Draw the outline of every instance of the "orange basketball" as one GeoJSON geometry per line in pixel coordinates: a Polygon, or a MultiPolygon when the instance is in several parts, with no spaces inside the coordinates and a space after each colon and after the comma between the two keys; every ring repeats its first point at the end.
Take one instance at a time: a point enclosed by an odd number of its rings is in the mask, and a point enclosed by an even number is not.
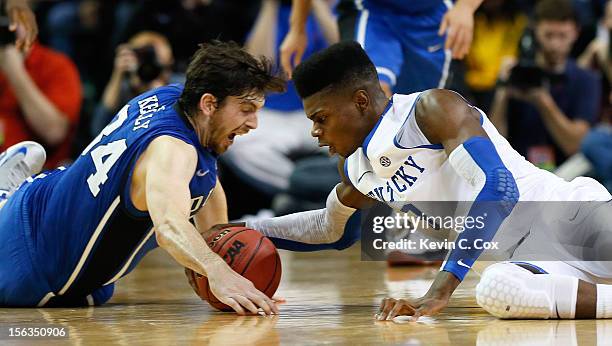
{"type": "MultiPolygon", "coordinates": [[[[271,298],[279,286],[281,275],[281,264],[280,257],[273,243],[259,232],[245,227],[231,227],[221,230],[209,236],[206,240],[211,249],[224,259],[232,269],[251,281],[256,288],[271,298]]],[[[193,272],[200,297],[214,307],[222,311],[232,311],[232,308],[219,301],[210,290],[207,278],[193,272]]]]}

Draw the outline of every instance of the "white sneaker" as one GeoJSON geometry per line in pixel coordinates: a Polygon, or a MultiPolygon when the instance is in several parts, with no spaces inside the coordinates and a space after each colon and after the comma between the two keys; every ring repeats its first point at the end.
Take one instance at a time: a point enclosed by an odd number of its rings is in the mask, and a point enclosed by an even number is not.
{"type": "Polygon", "coordinates": [[[38,143],[31,141],[25,141],[16,144],[10,147],[0,155],[0,202],[7,199],[27,178],[41,171],[46,159],[46,153],[43,147],[38,143]]]}

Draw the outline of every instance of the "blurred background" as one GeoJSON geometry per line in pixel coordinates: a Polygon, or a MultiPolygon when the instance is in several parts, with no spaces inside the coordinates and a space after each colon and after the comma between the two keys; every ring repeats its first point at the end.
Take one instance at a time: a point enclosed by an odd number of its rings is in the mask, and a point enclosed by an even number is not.
{"type": "MultiPolygon", "coordinates": [[[[188,61],[199,43],[215,39],[236,41],[253,54],[268,56],[279,64],[279,47],[289,28],[290,0],[66,0],[62,1],[30,1],[40,31],[36,42],[24,55],[23,66],[34,85],[26,92],[16,89],[14,72],[0,53],[0,151],[19,141],[34,140],[45,145],[49,153],[48,167],[70,164],[128,100],[145,91],[165,84],[182,82],[188,61]],[[44,104],[45,112],[37,111],[29,105],[44,104]]],[[[593,176],[612,190],[611,59],[612,1],[596,0],[539,1],[517,0],[484,0],[474,15],[472,40],[469,52],[462,60],[452,60],[444,87],[460,92],[469,102],[485,111],[498,129],[519,153],[536,165],[570,180],[579,175],[593,176]]],[[[230,219],[254,216],[263,217],[322,207],[329,191],[339,180],[335,159],[322,152],[310,134],[310,123],[303,114],[301,102],[291,84],[285,94],[269,96],[259,116],[259,128],[240,138],[220,160],[220,177],[227,195],[230,219]]],[[[336,19],[345,1],[313,0],[313,9],[306,26],[308,41],[305,57],[340,39],[336,19]]],[[[393,87],[395,93],[413,92],[407,78],[393,87]]],[[[409,69],[410,59],[404,58],[402,71],[409,69]]],[[[7,43],[0,43],[0,52],[6,50],[7,43]]]]}

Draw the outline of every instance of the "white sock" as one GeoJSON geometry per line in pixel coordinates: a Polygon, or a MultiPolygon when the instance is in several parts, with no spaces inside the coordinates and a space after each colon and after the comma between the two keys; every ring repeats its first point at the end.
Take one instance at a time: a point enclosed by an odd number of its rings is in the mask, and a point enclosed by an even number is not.
{"type": "Polygon", "coordinates": [[[597,289],[596,318],[600,319],[601,318],[612,318],[612,285],[607,285],[600,284],[596,285],[597,289]]]}
{"type": "MultiPolygon", "coordinates": [[[[552,297],[556,305],[551,318],[573,319],[575,316],[577,297],[579,279],[578,278],[565,275],[551,274],[548,275],[553,281],[553,293],[552,297]]],[[[547,275],[545,274],[538,274],[538,276],[543,275],[547,275]]]]}

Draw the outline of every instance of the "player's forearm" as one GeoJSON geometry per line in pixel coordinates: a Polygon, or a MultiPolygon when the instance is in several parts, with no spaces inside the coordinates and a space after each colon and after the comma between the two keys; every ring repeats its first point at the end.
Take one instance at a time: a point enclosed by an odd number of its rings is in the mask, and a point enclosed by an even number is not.
{"type": "Polygon", "coordinates": [[[449,299],[455,290],[461,282],[460,280],[455,277],[452,273],[445,271],[441,271],[436,275],[435,279],[427,293],[428,296],[437,298],[442,299],[449,299]]]}
{"type": "Polygon", "coordinates": [[[306,22],[311,9],[311,0],[292,0],[292,8],[290,18],[290,30],[295,31],[301,32],[305,31],[306,22]]]}
{"type": "Polygon", "coordinates": [[[201,274],[206,276],[215,266],[219,265],[220,257],[212,252],[202,237],[197,231],[193,225],[186,220],[178,220],[168,219],[155,228],[156,239],[160,247],[167,251],[179,264],[201,274]]]}
{"type": "Polygon", "coordinates": [[[322,33],[325,39],[328,44],[332,44],[338,42],[340,38],[338,25],[336,19],[333,15],[329,6],[325,1],[321,0],[315,0],[312,4],[313,11],[315,18],[322,33]]]}
{"type": "Polygon", "coordinates": [[[262,55],[275,60],[276,27],[279,3],[276,1],[270,0],[266,0],[262,2],[260,11],[248,41],[244,44],[248,52],[253,55],[262,55]]]}
{"type": "Polygon", "coordinates": [[[542,120],[555,141],[566,155],[572,155],[578,152],[580,148],[580,143],[589,130],[589,126],[587,122],[582,120],[572,120],[567,117],[548,93],[544,93],[538,100],[537,107],[541,115],[542,120]]]}
{"type": "Polygon", "coordinates": [[[46,96],[42,93],[38,87],[30,77],[21,62],[17,63],[14,59],[7,60],[3,70],[14,92],[25,120],[35,133],[43,139],[50,145],[56,145],[64,140],[69,128],[69,123],[66,118],[46,96]]]}

